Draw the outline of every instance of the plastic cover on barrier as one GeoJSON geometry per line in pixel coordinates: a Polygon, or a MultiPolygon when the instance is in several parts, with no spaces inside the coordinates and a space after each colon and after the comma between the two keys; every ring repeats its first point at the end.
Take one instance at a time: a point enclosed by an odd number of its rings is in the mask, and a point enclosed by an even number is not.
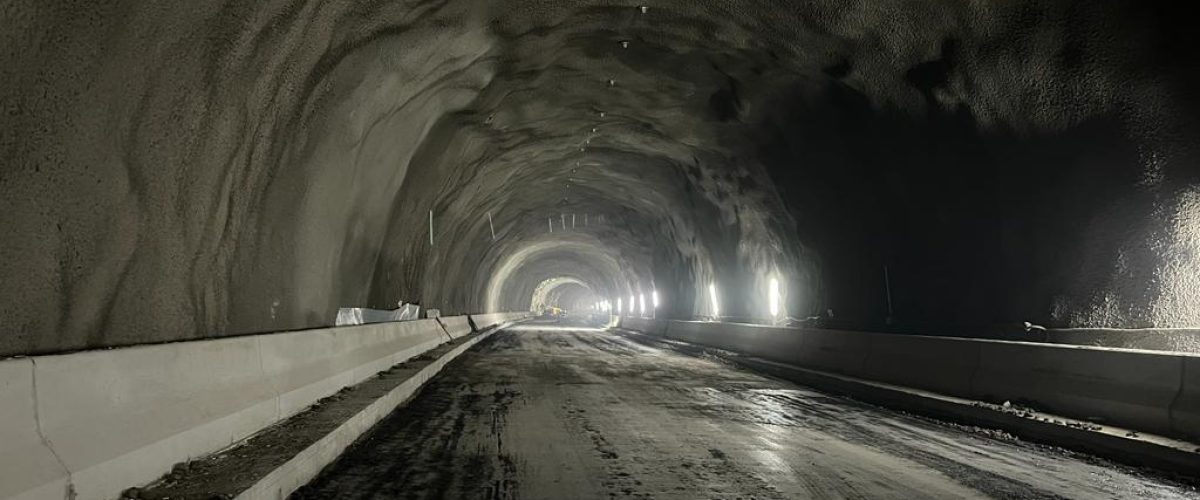
{"type": "Polygon", "coordinates": [[[387,322],[414,320],[420,318],[420,306],[413,304],[403,304],[400,308],[392,310],[380,310],[364,308],[340,308],[338,312],[335,326],[345,326],[387,322]]]}

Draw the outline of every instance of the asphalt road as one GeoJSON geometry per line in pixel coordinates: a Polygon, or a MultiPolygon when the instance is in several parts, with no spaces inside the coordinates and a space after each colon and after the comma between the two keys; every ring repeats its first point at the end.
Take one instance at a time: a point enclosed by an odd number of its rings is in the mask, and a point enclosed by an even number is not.
{"type": "Polygon", "coordinates": [[[543,323],[511,328],[498,333],[458,359],[414,400],[384,421],[311,484],[294,494],[293,499],[445,498],[530,499],[629,498],[727,499],[946,498],[1040,499],[1045,498],[1200,498],[1200,493],[1184,485],[1087,456],[1023,442],[994,433],[948,425],[859,403],[739,369],[717,360],[692,357],[604,331],[543,323]]]}

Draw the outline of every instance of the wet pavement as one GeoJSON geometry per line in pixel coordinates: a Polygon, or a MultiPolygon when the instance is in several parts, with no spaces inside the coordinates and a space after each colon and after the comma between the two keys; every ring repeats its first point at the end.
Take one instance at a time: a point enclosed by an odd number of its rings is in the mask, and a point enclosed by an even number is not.
{"type": "Polygon", "coordinates": [[[494,499],[653,498],[701,499],[974,498],[1023,499],[1062,498],[1200,498],[1194,488],[1091,457],[878,408],[746,371],[718,360],[693,357],[602,330],[544,322],[513,327],[495,334],[455,361],[414,400],[386,419],[309,485],[292,495],[301,499],[479,498],[494,499]]]}

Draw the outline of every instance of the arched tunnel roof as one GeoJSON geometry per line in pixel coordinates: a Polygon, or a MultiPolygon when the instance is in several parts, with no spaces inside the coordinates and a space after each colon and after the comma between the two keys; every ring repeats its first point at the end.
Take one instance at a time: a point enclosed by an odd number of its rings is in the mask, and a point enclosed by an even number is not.
{"type": "Polygon", "coordinates": [[[338,307],[391,307],[403,300],[453,313],[528,309],[545,280],[576,280],[600,300],[656,291],[662,297],[660,317],[711,317],[709,285],[721,295],[721,317],[748,321],[768,320],[766,282],[775,276],[786,290],[786,316],[821,315],[847,328],[961,330],[1029,320],[1054,326],[1196,326],[1200,321],[1200,179],[1195,154],[1194,78],[1178,11],[1142,3],[881,2],[661,1],[655,3],[558,1],[111,3],[17,0],[0,21],[0,163],[0,318],[0,354],[29,353],[331,325],[338,307]]]}

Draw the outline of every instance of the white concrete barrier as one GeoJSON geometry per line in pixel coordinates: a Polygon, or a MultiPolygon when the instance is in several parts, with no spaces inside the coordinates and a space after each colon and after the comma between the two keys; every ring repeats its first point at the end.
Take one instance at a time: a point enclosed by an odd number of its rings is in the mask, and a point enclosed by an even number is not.
{"type": "Polygon", "coordinates": [[[1174,432],[1193,440],[1200,441],[1200,356],[1189,356],[1184,358],[1183,371],[1183,378],[1179,393],[1171,406],[1171,425],[1174,432]]]}
{"type": "Polygon", "coordinates": [[[778,361],[790,362],[794,354],[800,350],[803,339],[801,332],[795,329],[781,328],[758,325],[734,323],[672,321],[667,325],[666,337],[673,339],[702,344],[733,351],[740,352],[778,361]]]}
{"type": "Polygon", "coordinates": [[[438,318],[444,328],[449,336],[454,339],[462,337],[471,333],[472,329],[468,316],[462,316],[446,317],[438,318]]]}
{"type": "Polygon", "coordinates": [[[123,488],[153,480],[177,462],[222,448],[275,421],[278,410],[271,383],[263,376],[258,337],[239,338],[143,346],[36,358],[35,367],[40,424],[46,439],[71,473],[71,481],[81,500],[114,498],[123,488]]]}
{"type": "Polygon", "coordinates": [[[997,341],[977,341],[981,347],[980,366],[975,377],[974,390],[979,398],[995,401],[1007,400],[1024,403],[1048,412],[1158,433],[1170,434],[1170,406],[1179,391],[1182,377],[1182,362],[1179,356],[1158,352],[997,341]]]}
{"type": "Polygon", "coordinates": [[[450,340],[437,321],[432,319],[143,346],[10,360],[0,364],[0,499],[113,499],[126,487],[145,484],[164,474],[176,463],[219,450],[309,406],[317,400],[450,340]]]}
{"type": "Polygon", "coordinates": [[[36,416],[34,388],[34,368],[32,359],[23,358],[0,361],[0,498],[19,500],[30,500],[47,498],[60,499],[69,498],[68,472],[44,441],[39,431],[36,416]]]}
{"type": "MultiPolygon", "coordinates": [[[[1200,439],[1200,355],[1195,354],[1018,342],[845,331],[780,328],[728,323],[669,321],[666,328],[667,338],[725,349],[802,367],[962,397],[995,402],[1012,401],[1055,414],[1169,435],[1200,439]]],[[[645,320],[623,318],[622,325],[641,332],[655,328],[645,320]]]]}
{"type": "Polygon", "coordinates": [[[493,313],[470,315],[471,320],[475,325],[477,329],[482,330],[496,326],[505,323],[531,317],[533,313],[527,312],[514,312],[510,313],[493,313]]]}
{"type": "Polygon", "coordinates": [[[618,326],[626,329],[661,337],[665,336],[667,327],[669,322],[664,320],[645,318],[625,317],[619,317],[618,326]]]}
{"type": "Polygon", "coordinates": [[[863,373],[871,338],[861,332],[830,330],[802,330],[805,348],[794,354],[793,362],[799,365],[815,369],[855,376],[859,376],[863,373]]]}
{"type": "Polygon", "coordinates": [[[980,343],[957,338],[912,336],[875,333],[853,333],[865,338],[867,348],[866,357],[862,365],[861,377],[914,388],[918,388],[955,396],[972,397],[972,380],[979,365],[980,353],[980,343]]]}
{"type": "Polygon", "coordinates": [[[263,370],[278,397],[278,419],[286,418],[304,409],[319,399],[330,395],[347,386],[356,384],[394,365],[421,354],[447,341],[447,337],[435,318],[400,322],[370,324],[346,328],[339,328],[278,334],[260,337],[263,370]]]}

